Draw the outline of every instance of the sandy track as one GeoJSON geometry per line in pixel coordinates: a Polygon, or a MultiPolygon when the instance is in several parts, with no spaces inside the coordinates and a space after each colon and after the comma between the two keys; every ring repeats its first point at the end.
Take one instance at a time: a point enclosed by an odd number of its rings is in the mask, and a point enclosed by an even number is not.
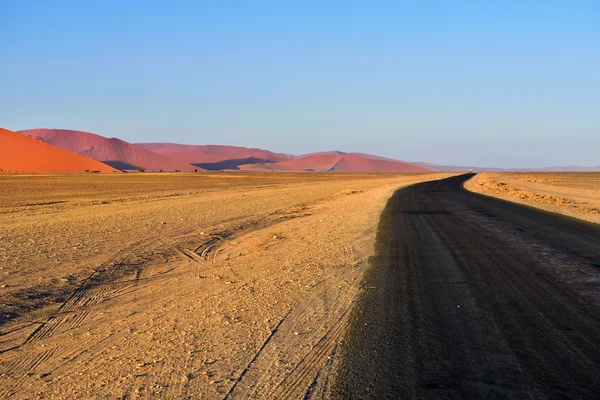
{"type": "Polygon", "coordinates": [[[39,189],[27,184],[28,177],[10,177],[15,187],[27,186],[33,195],[20,197],[3,192],[0,219],[1,306],[0,345],[0,398],[139,398],[155,396],[166,398],[295,398],[322,394],[330,378],[338,342],[347,327],[349,312],[374,241],[374,232],[380,212],[395,188],[444,175],[314,175],[302,174],[285,178],[253,175],[254,184],[228,177],[207,177],[214,185],[196,179],[150,192],[153,177],[145,177],[124,190],[120,176],[101,178],[104,186],[89,189],[89,181],[63,197],[50,185],[52,177],[35,177],[39,189]]]}

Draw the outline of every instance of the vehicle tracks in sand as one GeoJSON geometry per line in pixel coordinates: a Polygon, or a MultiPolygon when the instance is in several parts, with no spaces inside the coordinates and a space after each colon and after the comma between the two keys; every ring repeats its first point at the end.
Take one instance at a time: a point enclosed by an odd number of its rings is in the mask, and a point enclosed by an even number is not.
{"type": "Polygon", "coordinates": [[[116,253],[97,268],[61,305],[58,310],[46,312],[42,311],[35,314],[35,319],[44,321],[30,324],[23,324],[22,320],[28,320],[27,314],[13,322],[15,328],[10,330],[10,334],[2,338],[2,344],[11,346],[10,351],[6,351],[0,366],[0,375],[11,378],[11,383],[5,385],[0,396],[4,396],[17,390],[22,382],[21,376],[38,374],[43,377],[48,369],[47,364],[56,364],[57,359],[66,359],[83,350],[60,345],[62,344],[50,341],[54,337],[63,337],[69,332],[75,331],[83,326],[89,320],[96,321],[103,320],[102,315],[106,308],[101,304],[110,299],[111,294],[115,289],[111,286],[124,277],[134,275],[136,269],[141,267],[136,260],[136,253],[143,253],[158,246],[158,242],[153,239],[139,241],[116,253]],[[23,330],[36,326],[27,336],[23,338],[23,330]]]}
{"type": "Polygon", "coordinates": [[[304,295],[302,300],[292,305],[266,337],[251,360],[236,379],[225,397],[229,399],[246,398],[309,398],[324,388],[326,382],[319,381],[319,373],[334,353],[337,345],[346,330],[352,300],[358,291],[358,277],[353,281],[349,279],[350,271],[357,266],[352,264],[343,266],[334,274],[329,274],[316,284],[304,295]],[[280,361],[291,360],[289,371],[283,376],[273,376],[274,365],[280,361]],[[308,341],[301,336],[310,336],[312,344],[302,351],[297,359],[292,359],[291,354],[297,351],[301,344],[308,341]],[[306,318],[310,318],[313,324],[325,327],[322,331],[306,331],[306,318]],[[312,310],[323,310],[319,315],[310,315],[312,310]]]}
{"type": "MultiPolygon", "coordinates": [[[[236,245],[231,240],[291,219],[311,215],[305,212],[306,206],[292,210],[275,212],[262,217],[254,217],[237,220],[226,229],[207,236],[194,232],[175,238],[162,233],[130,244],[105,261],[54,311],[38,310],[19,316],[2,327],[0,345],[2,349],[0,364],[1,399],[12,397],[25,383],[25,376],[41,379],[58,370],[64,371],[69,364],[83,355],[89,356],[102,347],[100,343],[112,336],[127,331],[124,326],[109,335],[99,339],[74,343],[67,337],[80,334],[93,324],[100,324],[107,321],[115,298],[133,299],[141,288],[158,280],[170,280],[190,274],[201,279],[219,279],[217,272],[223,267],[217,265],[217,258],[220,247],[227,246],[233,251],[236,245]],[[194,240],[201,241],[192,251],[179,243],[194,240]],[[181,261],[171,261],[166,266],[163,260],[171,260],[178,256],[181,261]],[[63,339],[74,346],[65,345],[63,339]]],[[[213,288],[204,296],[200,296],[198,300],[206,300],[210,305],[210,298],[221,290],[213,288]]],[[[132,319],[141,322],[139,315],[132,319]]],[[[180,368],[185,371],[185,360],[180,368]]]]}

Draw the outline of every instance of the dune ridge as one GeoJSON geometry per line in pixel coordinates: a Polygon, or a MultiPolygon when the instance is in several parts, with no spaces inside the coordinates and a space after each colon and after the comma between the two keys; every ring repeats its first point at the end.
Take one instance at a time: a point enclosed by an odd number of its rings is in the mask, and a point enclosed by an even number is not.
{"type": "Polygon", "coordinates": [[[18,131],[22,136],[101,162],[118,170],[190,171],[205,170],[211,171],[234,170],[261,172],[271,171],[306,172],[312,171],[319,172],[431,172],[432,168],[425,166],[363,153],[347,153],[339,151],[329,151],[299,155],[282,154],[262,149],[224,145],[189,145],[173,143],[140,143],[132,144],[117,138],[108,138],[88,132],[62,129],[49,129],[44,128],[18,131]]]}
{"type": "Polygon", "coordinates": [[[80,131],[60,129],[31,129],[17,132],[23,135],[34,138],[57,147],[88,157],[121,170],[134,170],[138,169],[174,171],[175,170],[190,171],[198,168],[178,159],[170,158],[147,150],[117,138],[108,138],[92,133],[80,131]]]}
{"type": "Polygon", "coordinates": [[[0,128],[0,168],[1,172],[83,172],[87,171],[110,172],[117,172],[115,168],[95,160],[37,140],[6,129],[0,128]]]}
{"type": "Polygon", "coordinates": [[[180,159],[191,164],[209,170],[240,169],[240,165],[264,163],[275,163],[287,160],[291,158],[291,156],[260,149],[225,145],[188,145],[172,143],[135,143],[140,147],[164,156],[180,159]]]}
{"type": "Polygon", "coordinates": [[[368,158],[363,155],[359,155],[334,152],[320,153],[306,155],[278,163],[270,164],[258,164],[245,166],[247,170],[274,170],[287,171],[350,172],[431,172],[430,169],[401,161],[386,159],[375,156],[368,158]]]}
{"type": "Polygon", "coordinates": [[[140,143],[136,145],[159,154],[184,160],[189,163],[210,170],[218,170],[229,169],[249,171],[296,171],[369,172],[431,172],[430,168],[392,159],[361,153],[346,153],[338,151],[328,151],[296,156],[275,153],[270,151],[253,148],[230,146],[208,145],[186,145],[171,143],[140,143]]]}

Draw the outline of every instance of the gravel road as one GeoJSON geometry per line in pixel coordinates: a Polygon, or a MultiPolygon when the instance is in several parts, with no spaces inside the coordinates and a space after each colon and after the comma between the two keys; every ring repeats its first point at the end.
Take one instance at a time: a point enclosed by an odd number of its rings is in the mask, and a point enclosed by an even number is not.
{"type": "Polygon", "coordinates": [[[467,192],[461,185],[473,175],[463,175],[439,181],[420,183],[397,191],[388,204],[380,219],[375,256],[363,283],[363,293],[354,311],[350,333],[342,351],[338,376],[333,388],[333,397],[359,398],[595,398],[600,392],[600,303],[598,293],[600,285],[600,226],[467,192]]]}

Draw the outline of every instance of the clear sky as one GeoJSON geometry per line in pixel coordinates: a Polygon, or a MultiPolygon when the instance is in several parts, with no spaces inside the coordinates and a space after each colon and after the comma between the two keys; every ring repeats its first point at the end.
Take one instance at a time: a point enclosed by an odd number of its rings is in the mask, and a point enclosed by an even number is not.
{"type": "Polygon", "coordinates": [[[575,164],[600,166],[600,1],[358,1],[79,1],[0,1],[0,126],[14,130],[42,127],[84,130],[133,142],[166,141],[193,144],[227,144],[258,147],[293,154],[327,150],[360,151],[410,161],[504,167],[525,167],[575,164]]]}

